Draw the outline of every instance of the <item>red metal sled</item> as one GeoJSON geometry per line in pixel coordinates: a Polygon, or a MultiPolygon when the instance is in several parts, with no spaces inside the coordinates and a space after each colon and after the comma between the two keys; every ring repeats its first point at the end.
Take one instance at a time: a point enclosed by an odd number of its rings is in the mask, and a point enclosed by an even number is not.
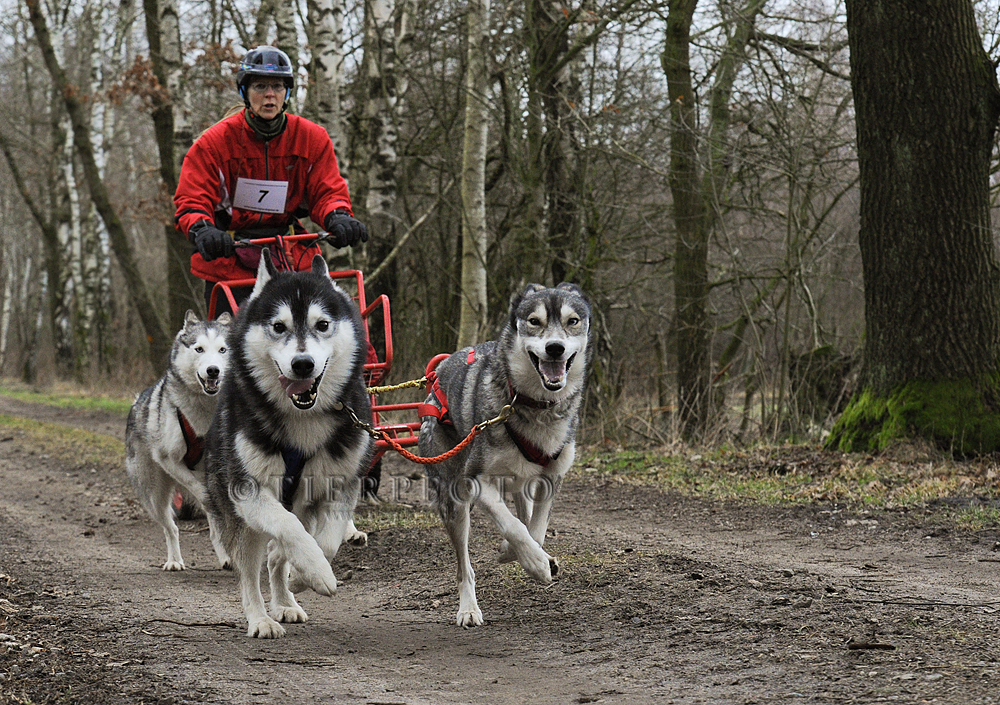
{"type": "MultiPolygon", "coordinates": [[[[330,277],[349,289],[353,283],[355,291],[353,296],[359,307],[369,350],[368,361],[364,366],[366,384],[369,388],[380,386],[388,378],[393,362],[393,344],[390,305],[388,297],[383,293],[369,304],[366,296],[363,273],[359,270],[330,271],[330,277]],[[371,344],[370,326],[380,313],[382,324],[382,355],[371,344]]],[[[386,404],[379,403],[376,394],[371,394],[372,426],[395,441],[397,445],[405,447],[417,445],[420,422],[416,412],[421,402],[386,404]],[[415,420],[394,423],[384,422],[381,415],[390,413],[411,417],[415,420]]],[[[232,311],[236,312],[238,308],[233,293],[233,288],[252,287],[255,283],[255,278],[216,282],[211,294],[209,306],[209,319],[214,318],[219,296],[225,297],[232,311]]],[[[327,233],[307,233],[281,237],[285,242],[321,240],[327,233]]],[[[238,246],[262,247],[274,245],[276,237],[239,241],[238,246]]],[[[392,447],[387,440],[377,440],[373,466],[392,447]]],[[[438,355],[427,364],[428,374],[446,355],[438,355]]]]}

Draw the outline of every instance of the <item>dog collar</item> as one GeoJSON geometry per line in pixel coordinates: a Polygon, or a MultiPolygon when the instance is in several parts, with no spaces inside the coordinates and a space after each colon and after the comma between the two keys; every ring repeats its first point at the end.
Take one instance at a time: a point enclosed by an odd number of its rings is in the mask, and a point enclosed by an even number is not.
{"type": "Polygon", "coordinates": [[[552,400],[538,400],[527,396],[515,390],[509,378],[508,379],[508,392],[512,400],[511,404],[534,409],[549,409],[555,406],[557,402],[552,400]]]}

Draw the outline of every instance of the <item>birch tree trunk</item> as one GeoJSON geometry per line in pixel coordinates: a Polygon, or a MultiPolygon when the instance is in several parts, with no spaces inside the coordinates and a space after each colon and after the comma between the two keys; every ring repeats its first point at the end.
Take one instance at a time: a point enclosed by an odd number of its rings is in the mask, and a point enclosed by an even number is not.
{"type": "Polygon", "coordinates": [[[159,157],[159,171],[163,187],[164,229],[164,243],[166,255],[168,297],[167,330],[179,330],[183,325],[183,316],[188,309],[201,310],[204,304],[197,284],[189,271],[190,246],[172,224],[173,211],[171,198],[176,190],[182,160],[193,141],[193,132],[190,120],[190,109],[184,77],[184,69],[177,0],[143,0],[146,31],[153,74],[164,91],[158,92],[152,116],[159,157]]]}
{"type": "MultiPolygon", "coordinates": [[[[3,130],[0,130],[0,150],[4,153],[14,184],[42,233],[44,268],[41,276],[48,281],[60,282],[67,277],[59,230],[62,223],[69,224],[68,197],[65,190],[60,188],[63,171],[59,168],[54,169],[49,184],[51,207],[43,207],[36,201],[21,172],[19,162],[14,156],[11,144],[3,130]]],[[[68,335],[69,327],[69,309],[63,296],[51,286],[46,286],[44,299],[53,330],[53,343],[57,372],[61,376],[70,374],[72,368],[72,337],[68,335]],[[65,325],[59,327],[56,322],[65,320],[65,325]]],[[[60,145],[67,137],[60,127],[60,111],[55,110],[50,126],[57,162],[62,152],[60,145]]],[[[58,96],[54,96],[53,105],[58,105],[58,96]]]]}
{"type": "Polygon", "coordinates": [[[276,35],[275,45],[286,53],[289,57],[291,64],[293,75],[297,77],[299,62],[299,42],[295,22],[295,8],[292,2],[283,1],[276,3],[275,11],[276,35]]]}
{"type": "Polygon", "coordinates": [[[2,307],[2,311],[0,311],[0,373],[2,373],[7,359],[6,357],[9,333],[10,333],[11,311],[13,304],[13,291],[14,269],[11,265],[13,258],[8,255],[7,259],[8,265],[4,274],[4,281],[2,307]]]}
{"type": "Polygon", "coordinates": [[[77,92],[68,82],[64,72],[55,55],[45,19],[37,0],[26,0],[32,25],[47,68],[52,78],[54,90],[61,96],[71,120],[76,151],[80,159],[93,202],[107,228],[114,251],[124,275],[128,292],[138,312],[149,342],[151,360],[155,369],[161,369],[165,364],[171,341],[136,264],[130,243],[117,213],[111,204],[96,162],[85,113],[77,92]]]}
{"type": "MultiPolygon", "coordinates": [[[[362,172],[359,187],[355,192],[359,197],[352,197],[352,202],[368,225],[371,235],[365,258],[369,267],[382,263],[392,251],[396,240],[394,209],[397,196],[396,184],[397,140],[395,113],[397,97],[395,78],[395,45],[393,39],[392,7],[389,0],[372,0],[365,3],[365,51],[362,67],[364,93],[361,120],[360,149],[355,151],[360,161],[354,165],[353,174],[362,172]]],[[[397,269],[393,261],[381,268],[382,274],[379,279],[379,289],[393,300],[398,288],[397,269]]]]}
{"type": "MultiPolygon", "coordinates": [[[[83,382],[90,368],[92,345],[102,306],[102,273],[100,269],[100,240],[106,237],[94,206],[89,203],[85,219],[81,217],[78,232],[79,238],[74,244],[72,257],[77,285],[74,335],[75,343],[74,376],[78,382],[83,382]]],[[[114,126],[114,109],[100,98],[103,88],[103,68],[105,63],[116,58],[109,47],[105,46],[103,29],[106,25],[102,6],[90,5],[85,12],[83,25],[85,46],[89,45],[84,53],[91,58],[89,94],[92,98],[90,114],[90,132],[94,147],[94,156],[98,172],[103,180],[107,161],[107,152],[112,142],[114,126]]],[[[129,6],[127,2],[118,7],[123,11],[129,6]]],[[[119,24],[119,32],[125,28],[119,24]]]]}
{"type": "Polygon", "coordinates": [[[250,49],[268,43],[268,35],[271,21],[275,14],[276,6],[281,0],[261,0],[257,15],[253,36],[253,46],[245,48],[250,49]]]}
{"type": "MultiPolygon", "coordinates": [[[[57,370],[60,376],[71,377],[75,369],[75,344],[73,316],[76,309],[76,284],[80,279],[79,260],[75,255],[74,248],[79,239],[80,209],[74,167],[75,138],[69,118],[59,110],[61,117],[54,131],[59,136],[61,148],[56,174],[54,195],[59,199],[55,225],[56,247],[52,256],[59,261],[54,270],[60,278],[51,280],[51,294],[55,299],[53,310],[53,328],[56,339],[57,370]]],[[[52,99],[59,100],[55,94],[52,99]]]]}
{"type": "Polygon", "coordinates": [[[489,49],[489,26],[490,0],[469,0],[467,12],[468,32],[468,61],[466,73],[466,96],[462,175],[462,254],[460,320],[457,349],[481,342],[487,334],[487,277],[486,268],[487,234],[485,200],[485,166],[488,130],[487,77],[487,53],[489,49]]]}
{"type": "Polygon", "coordinates": [[[305,116],[324,127],[331,138],[341,171],[346,174],[350,166],[346,158],[344,119],[342,108],[343,70],[344,57],[343,48],[343,24],[344,6],[342,0],[307,0],[309,20],[307,30],[312,51],[310,70],[311,81],[304,112],[305,116]]]}

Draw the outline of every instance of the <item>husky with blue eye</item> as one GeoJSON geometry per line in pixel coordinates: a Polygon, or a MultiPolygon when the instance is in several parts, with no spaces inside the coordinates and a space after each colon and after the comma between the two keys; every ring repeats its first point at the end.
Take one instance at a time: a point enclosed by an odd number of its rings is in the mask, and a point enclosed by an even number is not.
{"type": "Polygon", "coordinates": [[[209,497],[208,508],[220,521],[223,542],[237,572],[249,637],[278,638],[286,633],[281,623],[305,622],[308,616],[293,596],[294,582],[329,597],[338,587],[330,563],[344,541],[363,546],[367,537],[353,526],[353,513],[374,448],[369,434],[353,423],[352,412],[358,419],[371,419],[370,404],[362,377],[367,342],[358,309],[349,295],[331,281],[325,260],[318,255],[308,272],[278,272],[265,248],[252,293],[239,310],[229,336],[230,370],[206,444],[209,497]],[[260,570],[266,556],[270,586],[270,610],[266,609],[260,587],[260,570]]]}
{"type": "Polygon", "coordinates": [[[476,503],[485,509],[502,535],[500,562],[517,561],[531,577],[546,585],[558,571],[558,561],[542,549],[554,495],[575,457],[575,440],[590,354],[591,306],[577,286],[565,283],[551,289],[534,283],[512,299],[508,318],[497,340],[457,351],[438,365],[431,392],[422,406],[419,448],[424,457],[438,456],[453,448],[479,424],[497,417],[508,404],[513,411],[506,421],[487,427],[461,453],[439,464],[426,466],[438,509],[457,556],[459,589],[458,627],[482,626],[483,616],[476,599],[475,578],[469,555],[470,508],[476,503]],[[505,490],[512,494],[516,517],[504,501],[505,490]]]}

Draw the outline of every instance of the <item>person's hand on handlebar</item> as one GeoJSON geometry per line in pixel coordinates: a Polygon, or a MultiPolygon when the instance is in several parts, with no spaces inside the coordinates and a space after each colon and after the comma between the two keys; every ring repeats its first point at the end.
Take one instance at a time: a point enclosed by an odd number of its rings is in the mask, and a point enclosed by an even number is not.
{"type": "Polygon", "coordinates": [[[344,210],[337,210],[327,215],[324,222],[324,228],[331,235],[330,241],[332,245],[338,248],[355,245],[359,242],[368,242],[368,232],[367,227],[344,210]]]}
{"type": "Polygon", "coordinates": [[[232,257],[235,253],[235,247],[233,239],[228,232],[218,229],[203,219],[189,229],[189,237],[197,248],[203,259],[207,262],[219,257],[232,257]]]}

